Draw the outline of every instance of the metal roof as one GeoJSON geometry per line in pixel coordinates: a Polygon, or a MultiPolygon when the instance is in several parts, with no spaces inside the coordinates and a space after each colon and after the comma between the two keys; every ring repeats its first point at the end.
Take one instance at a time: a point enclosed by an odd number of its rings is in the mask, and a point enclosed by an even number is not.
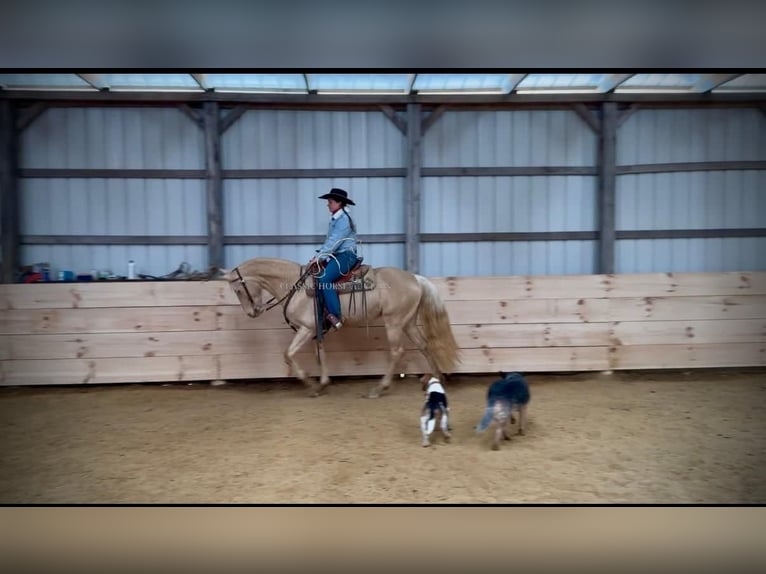
{"type": "Polygon", "coordinates": [[[344,74],[326,73],[223,73],[100,73],[38,73],[0,74],[0,89],[9,90],[145,92],[180,91],[184,92],[330,94],[394,94],[403,95],[426,94],[501,94],[638,93],[687,93],[692,94],[745,92],[766,93],[766,74],[752,74],[576,73],[572,74],[556,73],[348,73],[344,74]]]}

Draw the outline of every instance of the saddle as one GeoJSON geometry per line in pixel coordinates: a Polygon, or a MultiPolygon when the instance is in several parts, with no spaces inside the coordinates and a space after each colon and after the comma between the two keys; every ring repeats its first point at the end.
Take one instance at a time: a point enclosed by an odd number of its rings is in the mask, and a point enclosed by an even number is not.
{"type": "MultiPolygon", "coordinates": [[[[373,290],[376,286],[375,275],[370,265],[363,263],[363,257],[359,257],[354,267],[347,273],[342,276],[334,283],[335,289],[338,294],[373,290]]],[[[318,279],[314,276],[313,280],[306,286],[307,295],[312,296],[315,294],[315,283],[318,279]]],[[[301,268],[301,275],[303,275],[306,266],[301,268]]]]}

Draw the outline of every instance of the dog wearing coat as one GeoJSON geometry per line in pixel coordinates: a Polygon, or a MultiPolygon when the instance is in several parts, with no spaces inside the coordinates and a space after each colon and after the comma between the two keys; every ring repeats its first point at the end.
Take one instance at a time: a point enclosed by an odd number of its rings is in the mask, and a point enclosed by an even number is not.
{"type": "Polygon", "coordinates": [[[492,450],[499,450],[501,437],[510,441],[509,427],[514,422],[513,413],[514,409],[518,409],[519,415],[519,421],[518,434],[524,435],[527,418],[527,408],[530,398],[529,388],[523,376],[518,372],[506,373],[500,372],[502,378],[490,384],[487,394],[487,404],[484,415],[476,428],[477,433],[481,433],[494,423],[495,428],[492,443],[492,450]]]}
{"type": "Polygon", "coordinates": [[[438,378],[426,373],[420,378],[422,386],[425,393],[425,401],[421,410],[420,423],[422,435],[422,446],[425,447],[431,446],[430,437],[436,427],[437,419],[446,443],[451,439],[448,417],[449,411],[448,401],[444,387],[438,378]]]}

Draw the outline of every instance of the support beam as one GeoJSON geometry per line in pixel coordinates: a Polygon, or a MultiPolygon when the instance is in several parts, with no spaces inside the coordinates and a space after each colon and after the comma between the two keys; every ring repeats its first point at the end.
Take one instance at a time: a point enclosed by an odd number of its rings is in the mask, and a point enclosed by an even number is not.
{"type": "Polygon", "coordinates": [[[599,139],[599,172],[598,195],[598,228],[599,234],[598,251],[598,267],[595,273],[604,274],[614,273],[615,227],[616,158],[616,140],[617,104],[613,102],[607,102],[602,105],[602,112],[601,131],[599,139]]]}
{"type": "Polygon", "coordinates": [[[413,87],[417,78],[418,74],[414,73],[408,75],[408,87],[406,93],[409,94],[407,95],[412,94],[413,87]]]}
{"type": "Polygon", "coordinates": [[[422,120],[421,124],[421,136],[426,133],[435,122],[443,115],[447,108],[447,105],[440,105],[431,112],[427,117],[422,120]]]}
{"type": "Polygon", "coordinates": [[[388,118],[399,130],[402,134],[407,135],[407,125],[406,121],[401,118],[391,106],[387,105],[381,105],[380,108],[381,110],[388,118]]]}
{"type": "Polygon", "coordinates": [[[41,102],[36,102],[28,107],[17,111],[16,118],[16,129],[19,133],[24,130],[48,108],[48,106],[41,102]]]}
{"type": "Polygon", "coordinates": [[[571,104],[572,109],[578,114],[597,136],[601,131],[601,123],[590,111],[585,104],[581,103],[571,104]]]}
{"type": "Polygon", "coordinates": [[[743,74],[702,74],[692,88],[692,92],[699,93],[709,92],[713,89],[742,75],[743,74]]]}
{"type": "Polygon", "coordinates": [[[618,113],[617,126],[618,128],[633,114],[641,108],[638,104],[631,104],[626,108],[618,113]]]}
{"type": "Polygon", "coordinates": [[[204,118],[206,173],[207,184],[206,185],[208,236],[208,267],[223,267],[223,201],[221,167],[221,141],[219,121],[219,107],[217,102],[204,102],[204,118]]]}
{"type": "Polygon", "coordinates": [[[19,198],[17,174],[18,162],[17,136],[14,104],[8,100],[0,99],[0,224],[2,263],[0,280],[4,283],[14,283],[18,264],[19,228],[19,198]]]}
{"type": "Polygon", "coordinates": [[[190,119],[201,129],[204,129],[204,123],[203,114],[198,110],[191,107],[188,104],[182,103],[177,107],[190,119]]]}
{"type": "Polygon", "coordinates": [[[220,133],[222,134],[226,131],[247,111],[247,107],[243,105],[239,105],[232,109],[225,115],[221,121],[220,128],[220,133]]]}
{"type": "Polygon", "coordinates": [[[405,191],[406,236],[405,251],[406,270],[415,273],[419,272],[420,248],[420,213],[422,149],[421,144],[421,104],[412,103],[407,105],[407,171],[405,191]]]}

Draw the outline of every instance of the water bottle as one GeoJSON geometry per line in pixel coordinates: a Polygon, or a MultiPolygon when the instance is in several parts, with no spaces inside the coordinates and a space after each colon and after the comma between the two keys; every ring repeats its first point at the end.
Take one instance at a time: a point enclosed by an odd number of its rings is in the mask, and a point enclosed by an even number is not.
{"type": "Polygon", "coordinates": [[[136,279],[135,266],[135,262],[131,259],[128,263],[128,279],[131,280],[136,279]]]}

